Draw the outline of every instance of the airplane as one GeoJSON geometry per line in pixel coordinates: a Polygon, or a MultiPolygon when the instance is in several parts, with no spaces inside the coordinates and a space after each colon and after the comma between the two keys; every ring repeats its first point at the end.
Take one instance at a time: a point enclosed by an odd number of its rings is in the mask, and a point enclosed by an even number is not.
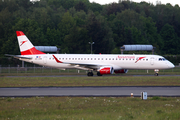
{"type": "Polygon", "coordinates": [[[16,31],[19,46],[21,54],[22,55],[12,55],[6,54],[7,56],[11,56],[20,60],[40,65],[60,69],[79,69],[88,71],[86,76],[93,76],[93,71],[97,71],[97,76],[101,76],[105,74],[123,73],[127,73],[129,68],[130,69],[152,69],[155,71],[155,75],[158,76],[158,71],[161,69],[170,69],[176,67],[171,62],[167,60],[163,57],[158,55],[138,55],[132,54],[134,55],[126,54],[47,54],[36,49],[30,41],[22,31],[16,31]]]}

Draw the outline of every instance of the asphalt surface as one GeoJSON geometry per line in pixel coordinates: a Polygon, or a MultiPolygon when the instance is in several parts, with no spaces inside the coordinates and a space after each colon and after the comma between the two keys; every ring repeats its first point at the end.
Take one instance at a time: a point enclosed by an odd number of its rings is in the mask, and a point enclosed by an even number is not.
{"type": "Polygon", "coordinates": [[[131,96],[131,94],[132,92],[134,97],[139,97],[141,96],[141,92],[147,92],[148,97],[153,96],[172,97],[180,97],[180,86],[178,87],[171,86],[161,87],[148,86],[148,87],[143,86],[133,87],[131,86],[127,87],[123,86],[125,87],[119,86],[121,87],[41,87],[25,88],[27,87],[19,88],[0,88],[0,97],[24,97],[43,96],[72,96],[77,97],[81,96],[88,97],[93,96],[100,97],[104,96],[109,97],[126,97],[131,96]]]}

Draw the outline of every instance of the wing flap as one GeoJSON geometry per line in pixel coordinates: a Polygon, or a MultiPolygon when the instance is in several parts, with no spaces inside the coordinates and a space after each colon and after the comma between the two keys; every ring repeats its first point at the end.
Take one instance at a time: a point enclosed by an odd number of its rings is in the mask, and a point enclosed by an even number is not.
{"type": "Polygon", "coordinates": [[[59,60],[58,61],[58,57],[57,59],[53,54],[53,56],[57,63],[61,63],[68,64],[77,68],[82,69],[87,69],[85,70],[90,69],[96,69],[100,67],[101,65],[93,63],[95,64],[92,63],[90,64],[85,63],[87,64],[83,63],[75,63],[67,62],[63,62],[59,60]]]}

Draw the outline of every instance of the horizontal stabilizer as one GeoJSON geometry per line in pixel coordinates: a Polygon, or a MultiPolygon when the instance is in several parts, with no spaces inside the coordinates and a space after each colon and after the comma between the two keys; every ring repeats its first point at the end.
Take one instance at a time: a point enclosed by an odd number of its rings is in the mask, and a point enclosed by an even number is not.
{"type": "Polygon", "coordinates": [[[32,57],[27,57],[20,55],[15,55],[5,54],[5,56],[9,56],[12,57],[17,58],[20,59],[18,58],[25,59],[32,59],[32,57]]]}

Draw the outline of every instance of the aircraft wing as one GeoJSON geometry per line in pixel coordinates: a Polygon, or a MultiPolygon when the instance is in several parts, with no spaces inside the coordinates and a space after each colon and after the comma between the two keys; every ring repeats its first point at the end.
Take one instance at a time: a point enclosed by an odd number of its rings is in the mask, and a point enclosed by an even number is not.
{"type": "Polygon", "coordinates": [[[57,63],[62,63],[71,65],[77,68],[86,70],[91,69],[97,69],[101,67],[101,66],[105,66],[103,65],[96,64],[94,63],[90,64],[86,63],[87,64],[83,63],[73,63],[67,62],[63,62],[59,60],[53,55],[53,56],[57,63]]]}
{"type": "Polygon", "coordinates": [[[24,59],[32,59],[32,57],[27,57],[20,55],[15,55],[5,54],[5,56],[8,56],[13,57],[19,59],[19,58],[24,59]]]}

